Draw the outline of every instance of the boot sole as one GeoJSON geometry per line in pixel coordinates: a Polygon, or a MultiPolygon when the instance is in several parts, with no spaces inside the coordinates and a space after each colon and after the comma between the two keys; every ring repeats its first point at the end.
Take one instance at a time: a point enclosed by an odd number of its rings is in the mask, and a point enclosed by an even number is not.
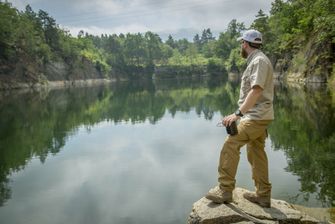
{"type": "Polygon", "coordinates": [[[215,203],[220,204],[224,204],[222,203],[226,204],[231,203],[233,202],[232,198],[230,199],[223,200],[223,199],[215,197],[215,196],[210,195],[206,195],[206,198],[210,200],[215,203]]]}
{"type": "Polygon", "coordinates": [[[267,203],[253,202],[255,203],[262,207],[267,208],[271,208],[271,204],[267,203]]]}
{"type": "Polygon", "coordinates": [[[243,195],[243,197],[247,200],[252,203],[254,203],[262,207],[267,208],[271,208],[271,202],[262,202],[257,200],[256,198],[243,195]]]}

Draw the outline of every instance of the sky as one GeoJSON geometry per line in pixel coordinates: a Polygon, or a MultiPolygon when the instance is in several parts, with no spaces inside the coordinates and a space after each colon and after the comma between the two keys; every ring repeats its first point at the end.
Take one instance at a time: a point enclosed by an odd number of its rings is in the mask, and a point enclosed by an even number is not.
{"type": "Polygon", "coordinates": [[[7,0],[20,10],[24,10],[25,6],[29,4],[35,12],[41,9],[49,13],[50,16],[54,18],[61,28],[69,31],[73,36],[77,36],[78,32],[82,30],[94,35],[107,34],[133,33],[151,31],[158,34],[164,39],[170,34],[176,39],[186,38],[191,40],[196,33],[201,34],[202,30],[210,28],[215,36],[227,29],[227,25],[231,20],[235,19],[239,22],[243,22],[248,28],[261,8],[267,15],[271,7],[271,0],[168,0],[81,0],[7,0]]]}

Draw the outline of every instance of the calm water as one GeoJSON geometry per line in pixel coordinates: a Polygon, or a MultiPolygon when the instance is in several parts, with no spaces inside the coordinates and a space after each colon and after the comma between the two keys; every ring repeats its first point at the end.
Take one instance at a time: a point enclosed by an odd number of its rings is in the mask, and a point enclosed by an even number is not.
{"type": "MultiPolygon", "coordinates": [[[[219,152],[226,136],[225,128],[215,127],[222,116],[235,110],[239,89],[239,84],[207,79],[208,80],[177,80],[137,83],[122,83],[104,86],[54,90],[47,92],[35,92],[6,95],[2,94],[0,101],[0,223],[12,224],[95,223],[184,223],[195,201],[201,198],[217,181],[217,168],[219,152]]],[[[275,119],[270,128],[266,146],[270,163],[270,173],[273,186],[273,198],[281,199],[310,207],[333,207],[335,203],[335,148],[334,119],[335,99],[325,87],[290,87],[276,85],[275,119]]],[[[243,148],[237,176],[237,186],[253,190],[249,165],[243,148]]]]}

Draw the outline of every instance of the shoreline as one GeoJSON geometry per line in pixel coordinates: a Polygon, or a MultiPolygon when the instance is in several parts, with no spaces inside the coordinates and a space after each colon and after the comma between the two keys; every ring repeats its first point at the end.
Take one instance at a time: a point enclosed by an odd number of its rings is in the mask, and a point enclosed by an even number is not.
{"type": "Polygon", "coordinates": [[[80,87],[96,85],[115,82],[118,81],[115,79],[88,79],[84,80],[71,80],[49,81],[45,81],[33,83],[31,82],[14,82],[14,81],[6,83],[0,83],[0,92],[12,91],[19,90],[28,90],[33,89],[31,90],[50,89],[66,88],[73,87],[80,87]]]}
{"type": "MultiPolygon", "coordinates": [[[[23,90],[27,90],[54,89],[76,87],[83,87],[87,86],[98,85],[120,81],[125,81],[128,79],[119,79],[121,80],[115,79],[100,78],[96,79],[90,79],[68,80],[61,80],[55,81],[41,80],[37,82],[24,82],[20,81],[12,80],[6,82],[5,80],[0,80],[0,93],[3,92],[23,90]]],[[[283,82],[289,85],[298,86],[322,86],[326,85],[333,88],[330,89],[335,89],[335,86],[333,87],[330,82],[326,82],[319,80],[312,80],[305,78],[301,78],[293,77],[289,75],[285,78],[276,72],[274,77],[275,81],[283,82]]],[[[239,77],[239,73],[228,73],[228,81],[236,81],[239,77]]],[[[187,77],[183,76],[181,77],[173,77],[172,79],[177,79],[181,78],[183,79],[194,78],[193,76],[187,77]]],[[[153,76],[153,80],[160,80],[169,79],[171,78],[155,78],[153,76]]],[[[207,74],[202,76],[208,76],[207,74]]]]}

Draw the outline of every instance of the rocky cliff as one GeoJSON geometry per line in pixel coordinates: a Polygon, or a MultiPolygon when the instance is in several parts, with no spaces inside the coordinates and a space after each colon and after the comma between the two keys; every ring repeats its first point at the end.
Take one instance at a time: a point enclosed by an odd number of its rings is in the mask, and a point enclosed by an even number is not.
{"type": "MultiPolygon", "coordinates": [[[[61,60],[54,62],[49,62],[42,66],[29,59],[23,58],[18,61],[14,63],[4,64],[0,67],[0,90],[5,89],[28,88],[36,88],[34,87],[53,85],[55,82],[58,86],[62,81],[67,85],[71,85],[75,83],[82,82],[88,82],[91,80],[101,80],[105,79],[107,75],[98,70],[94,64],[89,61],[84,59],[79,63],[72,65],[70,65],[61,60]]],[[[108,79],[114,78],[111,75],[108,79]]],[[[0,63],[1,66],[1,60],[0,63]]]]}
{"type": "Polygon", "coordinates": [[[299,46],[299,40],[297,44],[296,42],[296,47],[289,52],[287,52],[275,60],[275,71],[279,74],[279,78],[292,82],[315,83],[321,83],[334,82],[335,78],[334,61],[335,63],[335,44],[328,40],[322,42],[318,41],[317,36],[312,36],[303,44],[299,46]]]}
{"type": "Polygon", "coordinates": [[[187,223],[190,224],[208,224],[231,223],[270,223],[277,223],[281,224],[292,223],[296,224],[301,223],[306,224],[321,223],[321,222],[296,209],[294,206],[284,201],[280,200],[271,199],[271,208],[263,208],[243,198],[243,194],[248,191],[241,188],[236,188],[233,193],[234,203],[226,204],[216,204],[205,198],[202,198],[193,204],[193,208],[188,218],[187,223]]]}

